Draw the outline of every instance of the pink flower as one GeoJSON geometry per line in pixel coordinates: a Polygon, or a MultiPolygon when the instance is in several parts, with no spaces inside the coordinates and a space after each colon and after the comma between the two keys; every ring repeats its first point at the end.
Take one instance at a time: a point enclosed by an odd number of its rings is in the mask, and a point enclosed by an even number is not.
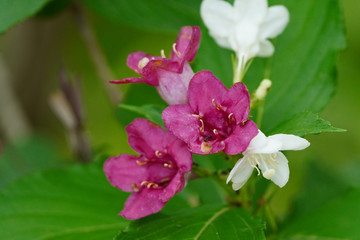
{"type": "Polygon", "coordinates": [[[192,165],[192,156],[184,143],[171,134],[152,122],[145,119],[135,119],[126,129],[130,146],[140,155],[138,156],[124,154],[114,157],[109,158],[104,165],[104,171],[111,184],[123,191],[129,192],[133,192],[126,201],[124,209],[118,214],[128,219],[138,219],[160,211],[168,201],[177,193],[183,189],[185,183],[184,174],[190,172],[192,165]]]}
{"type": "Polygon", "coordinates": [[[155,87],[160,95],[169,105],[182,104],[187,104],[187,93],[190,80],[194,74],[188,62],[193,61],[199,46],[201,33],[199,26],[190,27],[189,25],[181,28],[180,32],[176,41],[173,46],[170,56],[170,58],[166,58],[162,49],[161,56],[154,56],[141,52],[135,52],[129,55],[127,61],[127,66],[144,77],[134,77],[111,81],[111,83],[119,84],[134,83],[146,83],[155,87]]]}
{"type": "Polygon", "coordinates": [[[258,129],[253,121],[248,120],[249,114],[250,99],[248,91],[246,87],[243,83],[237,83],[228,90],[210,71],[202,71],[194,75],[190,83],[188,95],[189,105],[176,105],[167,107],[163,112],[162,117],[166,127],[171,132],[177,137],[187,143],[190,151],[197,154],[209,154],[221,151],[233,155],[242,153],[247,147],[252,139],[258,133],[258,129]]]}

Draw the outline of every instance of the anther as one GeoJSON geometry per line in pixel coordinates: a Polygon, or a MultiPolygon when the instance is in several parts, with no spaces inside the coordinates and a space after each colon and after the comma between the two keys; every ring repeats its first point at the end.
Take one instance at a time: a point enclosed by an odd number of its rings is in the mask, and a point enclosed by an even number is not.
{"type": "Polygon", "coordinates": [[[139,189],[136,184],[131,184],[131,188],[135,191],[133,192],[138,192],[139,190],[139,189]]]}
{"type": "Polygon", "coordinates": [[[216,135],[218,135],[219,134],[217,129],[213,129],[213,133],[216,135]]]}
{"type": "Polygon", "coordinates": [[[172,47],[173,50],[176,55],[180,58],[181,58],[181,53],[177,51],[176,47],[176,43],[174,43],[172,47]]]}
{"type": "Polygon", "coordinates": [[[139,69],[143,69],[149,62],[150,61],[149,58],[145,57],[143,58],[139,61],[138,66],[139,69]]]}
{"type": "Polygon", "coordinates": [[[235,114],[231,113],[228,115],[228,119],[232,121],[235,120],[233,116],[235,114]]]}
{"type": "Polygon", "coordinates": [[[157,188],[158,186],[158,184],[149,182],[148,181],[144,181],[139,185],[144,186],[145,184],[148,189],[152,187],[153,188],[157,188]]]}
{"type": "Polygon", "coordinates": [[[266,179],[270,179],[268,180],[272,179],[275,174],[275,170],[273,169],[267,169],[264,173],[263,171],[263,175],[266,179]]]}
{"type": "Polygon", "coordinates": [[[202,142],[201,146],[201,150],[204,154],[208,154],[210,153],[212,149],[212,145],[210,143],[206,142],[202,142]]]}
{"type": "Polygon", "coordinates": [[[204,123],[202,119],[200,119],[201,125],[200,130],[203,134],[204,130],[204,123]]]}
{"type": "Polygon", "coordinates": [[[195,114],[191,114],[192,116],[200,119],[201,118],[200,115],[195,114]]]}
{"type": "Polygon", "coordinates": [[[136,160],[136,163],[140,166],[146,165],[147,163],[148,162],[136,160]]]}
{"type": "Polygon", "coordinates": [[[164,163],[163,166],[167,168],[174,168],[174,165],[170,163],[164,163]]]}
{"type": "Polygon", "coordinates": [[[163,49],[161,49],[161,56],[162,58],[166,58],[166,57],[165,53],[163,49]]]}
{"type": "Polygon", "coordinates": [[[217,110],[222,110],[222,108],[218,105],[215,103],[215,99],[212,99],[212,103],[217,110]]]}
{"type": "Polygon", "coordinates": [[[165,155],[164,154],[157,150],[155,152],[156,157],[161,158],[165,155]]]}

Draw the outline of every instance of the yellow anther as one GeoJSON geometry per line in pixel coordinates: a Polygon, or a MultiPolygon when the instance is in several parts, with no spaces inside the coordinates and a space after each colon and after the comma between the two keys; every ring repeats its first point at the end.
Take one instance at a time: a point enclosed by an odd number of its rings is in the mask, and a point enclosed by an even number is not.
{"type": "Polygon", "coordinates": [[[143,58],[139,61],[138,66],[139,69],[143,69],[149,62],[150,61],[149,58],[145,57],[143,58]]]}

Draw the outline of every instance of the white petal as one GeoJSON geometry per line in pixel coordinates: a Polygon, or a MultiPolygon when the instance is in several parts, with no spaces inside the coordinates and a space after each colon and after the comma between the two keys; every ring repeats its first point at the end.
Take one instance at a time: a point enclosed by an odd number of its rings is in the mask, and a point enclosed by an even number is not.
{"type": "Polygon", "coordinates": [[[274,47],[270,41],[266,40],[265,41],[261,41],[260,44],[260,48],[258,54],[257,52],[257,56],[262,57],[268,57],[273,55],[274,51],[274,47]]]}
{"type": "Polygon", "coordinates": [[[279,164],[276,164],[275,174],[271,180],[272,181],[277,185],[280,187],[283,187],[288,182],[289,176],[289,172],[288,161],[284,154],[280,152],[275,155],[275,158],[279,164]]]}
{"type": "Polygon", "coordinates": [[[244,153],[244,154],[257,153],[261,154],[262,153],[266,154],[267,153],[274,153],[278,152],[281,148],[282,147],[282,143],[276,140],[271,140],[267,137],[259,130],[259,132],[251,141],[248,147],[244,153]]]}
{"type": "Polygon", "coordinates": [[[282,33],[289,21],[289,13],[287,9],[283,6],[278,5],[280,6],[273,6],[269,8],[266,16],[263,22],[260,27],[260,31],[261,37],[262,39],[273,38],[282,33]]]}
{"type": "Polygon", "coordinates": [[[228,37],[229,33],[232,23],[232,19],[233,7],[227,2],[220,0],[204,0],[201,5],[200,12],[202,18],[205,24],[212,34],[211,34],[214,38],[219,37],[228,37]]]}
{"type": "Polygon", "coordinates": [[[238,21],[249,22],[256,24],[260,24],[262,22],[266,15],[268,4],[267,5],[267,0],[235,0],[234,4],[235,12],[234,11],[235,17],[235,21],[240,22],[238,21]]]}
{"type": "Polygon", "coordinates": [[[288,134],[277,134],[275,135],[269,136],[268,139],[276,141],[281,142],[282,145],[280,150],[302,150],[308,147],[311,144],[305,139],[294,135],[288,134]]]}
{"type": "Polygon", "coordinates": [[[241,24],[236,24],[233,28],[232,32],[230,35],[229,41],[233,50],[237,53],[241,52],[246,53],[250,52],[253,47],[258,43],[258,28],[255,24],[239,23],[241,24]]]}
{"type": "Polygon", "coordinates": [[[227,183],[231,180],[233,182],[232,186],[233,190],[237,191],[238,190],[244,185],[251,175],[254,169],[249,163],[245,156],[244,158],[243,158],[239,160],[231,171],[227,179],[226,183],[227,183]]]}

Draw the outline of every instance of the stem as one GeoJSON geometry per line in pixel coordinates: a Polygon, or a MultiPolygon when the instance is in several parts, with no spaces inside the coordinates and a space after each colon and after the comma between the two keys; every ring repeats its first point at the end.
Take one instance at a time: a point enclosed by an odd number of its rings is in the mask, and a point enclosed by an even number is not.
{"type": "Polygon", "coordinates": [[[261,126],[261,124],[264,112],[264,101],[261,101],[258,106],[258,112],[256,118],[256,122],[257,126],[260,130],[261,126]]]}
{"type": "Polygon", "coordinates": [[[95,36],[94,32],[89,23],[85,15],[83,8],[79,2],[75,2],[74,7],[74,15],[76,18],[78,27],[86,45],[91,57],[94,64],[99,77],[104,87],[107,92],[112,103],[115,105],[119,104],[120,100],[121,102],[123,98],[123,94],[109,84],[109,81],[115,79],[115,77],[97,40],[95,36]]]}

